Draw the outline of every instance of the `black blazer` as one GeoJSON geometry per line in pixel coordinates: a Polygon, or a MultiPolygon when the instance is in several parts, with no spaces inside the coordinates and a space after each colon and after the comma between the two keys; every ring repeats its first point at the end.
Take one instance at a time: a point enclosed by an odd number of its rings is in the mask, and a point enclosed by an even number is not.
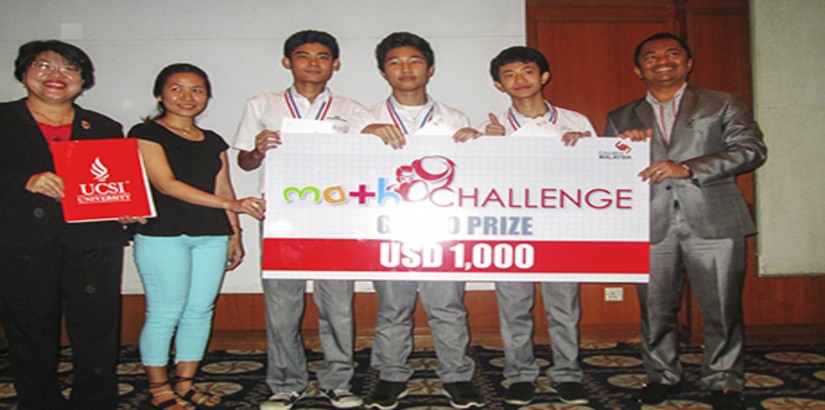
{"type": "MultiPolygon", "coordinates": [[[[17,101],[0,103],[0,246],[41,246],[57,238],[63,243],[76,247],[123,246],[126,242],[126,237],[120,224],[113,221],[68,224],[64,221],[60,202],[46,196],[29,192],[24,188],[28,180],[34,174],[49,171],[54,172],[53,159],[47,143],[36,122],[25,105],[25,98],[17,101]]],[[[106,116],[75,106],[75,116],[72,126],[72,140],[123,138],[122,126],[106,116]]]]}

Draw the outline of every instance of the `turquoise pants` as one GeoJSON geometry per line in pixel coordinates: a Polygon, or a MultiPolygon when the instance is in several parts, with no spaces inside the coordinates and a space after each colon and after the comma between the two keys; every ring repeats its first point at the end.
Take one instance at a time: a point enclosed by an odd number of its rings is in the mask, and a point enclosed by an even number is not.
{"type": "Polygon", "coordinates": [[[205,236],[191,237],[186,235],[170,237],[135,235],[135,261],[144,286],[147,308],[146,318],[140,337],[140,352],[144,366],[164,366],[168,364],[171,341],[175,338],[175,362],[186,361],[200,361],[204,354],[210,333],[215,301],[221,285],[227,260],[228,236],[205,236]]]}

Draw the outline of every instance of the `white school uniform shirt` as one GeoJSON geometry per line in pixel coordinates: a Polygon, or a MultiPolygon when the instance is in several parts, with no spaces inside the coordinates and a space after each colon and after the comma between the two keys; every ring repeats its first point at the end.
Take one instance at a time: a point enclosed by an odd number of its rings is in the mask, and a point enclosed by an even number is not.
{"type": "MultiPolygon", "coordinates": [[[[545,101],[548,111],[545,115],[540,118],[530,118],[525,116],[520,113],[512,106],[506,111],[497,115],[498,120],[505,128],[505,135],[509,135],[513,134],[520,135],[545,136],[561,137],[565,132],[584,132],[589,131],[593,137],[598,135],[588,118],[582,114],[571,110],[553,106],[545,101]],[[518,132],[521,128],[522,132],[518,132]]],[[[483,132],[490,122],[486,121],[478,128],[483,132]]]]}
{"type": "MultiPolygon", "coordinates": [[[[352,115],[356,112],[364,110],[364,106],[356,101],[343,96],[335,95],[328,89],[316,97],[314,103],[310,104],[308,99],[295,91],[293,86],[283,92],[259,94],[247,100],[239,125],[234,138],[233,148],[243,151],[252,151],[255,147],[255,137],[265,129],[280,131],[285,118],[296,118],[332,122],[334,132],[346,133],[350,131],[350,123],[352,115]]],[[[264,185],[264,172],[259,172],[259,190],[263,191],[264,185]]]]}
{"type": "Polygon", "coordinates": [[[233,148],[249,152],[255,148],[255,137],[265,129],[279,131],[284,118],[295,118],[333,122],[333,130],[340,133],[357,132],[350,130],[350,124],[351,118],[355,112],[365,110],[363,105],[349,98],[332,94],[328,88],[315,99],[314,103],[310,104],[308,99],[295,91],[293,86],[282,92],[260,94],[248,99],[234,138],[233,148]]]}
{"type": "Polygon", "coordinates": [[[400,105],[392,96],[385,100],[357,113],[352,117],[351,124],[352,132],[357,133],[367,126],[374,123],[385,124],[395,124],[407,135],[419,134],[434,135],[447,135],[451,136],[460,129],[470,126],[469,118],[460,111],[436,101],[428,95],[426,104],[417,109],[400,105]]]}

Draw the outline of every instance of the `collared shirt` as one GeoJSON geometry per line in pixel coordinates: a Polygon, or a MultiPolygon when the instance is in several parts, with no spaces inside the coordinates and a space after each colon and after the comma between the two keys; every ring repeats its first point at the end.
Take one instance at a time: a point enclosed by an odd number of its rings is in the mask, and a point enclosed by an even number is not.
{"type": "Polygon", "coordinates": [[[406,135],[413,134],[419,129],[423,127],[434,118],[435,111],[435,105],[428,96],[425,104],[420,106],[408,106],[400,104],[392,95],[386,101],[387,110],[394,124],[406,135]]]}
{"type": "Polygon", "coordinates": [[[402,106],[391,96],[386,100],[378,103],[363,111],[356,113],[353,117],[351,122],[352,132],[359,132],[368,125],[376,123],[383,124],[394,124],[406,134],[413,134],[431,122],[437,123],[437,127],[432,128],[435,133],[431,135],[452,135],[459,129],[470,126],[469,118],[461,112],[434,100],[428,95],[426,104],[419,107],[402,106]]]}
{"type": "Polygon", "coordinates": [[[363,105],[351,99],[332,94],[328,88],[310,104],[309,100],[295,91],[293,86],[283,92],[259,94],[247,100],[243,114],[234,138],[233,148],[249,152],[255,148],[255,137],[265,129],[276,131],[281,130],[281,123],[284,118],[298,118],[333,122],[335,131],[343,133],[350,132],[350,121],[354,113],[364,109],[363,105]]]}
{"type": "Polygon", "coordinates": [[[669,144],[672,131],[678,112],[680,103],[688,83],[684,83],[671,100],[664,102],[659,101],[648,91],[646,95],[646,101],[651,105],[665,143],[669,144]]]}
{"type": "MultiPolygon", "coordinates": [[[[587,117],[577,112],[563,108],[552,106],[549,102],[545,101],[548,111],[543,117],[547,119],[547,122],[555,127],[563,133],[568,132],[585,132],[589,131],[593,137],[598,135],[587,117]]],[[[515,132],[522,126],[531,121],[537,120],[539,118],[531,118],[524,115],[517,111],[515,107],[511,106],[508,110],[497,115],[498,120],[505,128],[505,135],[509,135],[515,132]]],[[[479,130],[483,131],[490,122],[486,121],[479,126],[479,130]]]]}

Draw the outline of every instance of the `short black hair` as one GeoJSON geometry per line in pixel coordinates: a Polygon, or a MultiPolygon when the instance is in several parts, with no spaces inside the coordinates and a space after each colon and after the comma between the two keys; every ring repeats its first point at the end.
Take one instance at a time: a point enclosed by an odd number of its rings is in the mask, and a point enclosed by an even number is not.
{"type": "MultiPolygon", "coordinates": [[[[205,84],[206,91],[208,99],[212,97],[212,90],[210,81],[205,71],[195,65],[187,63],[177,63],[169,65],[160,71],[156,78],[153,89],[153,95],[156,97],[160,97],[163,93],[163,89],[171,76],[180,73],[192,73],[201,77],[205,84]]],[[[162,118],[166,113],[166,110],[161,101],[158,101],[157,106],[158,113],[150,119],[162,118]]]]}
{"type": "Polygon", "coordinates": [[[550,68],[547,60],[541,52],[534,48],[521,46],[513,46],[502,51],[494,58],[490,62],[490,73],[494,81],[500,82],[500,75],[499,71],[501,67],[510,63],[517,62],[529,63],[532,62],[538,65],[541,75],[545,72],[550,72],[550,68]]]}
{"type": "Polygon", "coordinates": [[[375,53],[378,67],[383,73],[384,69],[384,61],[389,51],[396,48],[408,46],[416,49],[422,53],[429,67],[434,66],[434,53],[430,45],[426,40],[419,36],[408,32],[394,32],[385,38],[377,45],[375,53]]]}
{"type": "Polygon", "coordinates": [[[340,52],[337,40],[330,34],[326,32],[314,30],[304,30],[292,34],[285,42],[283,52],[285,57],[290,58],[295,49],[305,44],[320,44],[328,48],[334,59],[338,59],[340,52]]]}
{"type": "Polygon", "coordinates": [[[83,80],[82,89],[85,90],[92,88],[95,84],[94,71],[94,67],[88,55],[82,50],[76,46],[57,40],[47,40],[43,41],[35,40],[22,45],[19,49],[17,58],[15,60],[15,69],[14,74],[18,81],[23,82],[23,77],[27,69],[35,60],[40,53],[51,51],[60,55],[70,64],[77,66],[80,70],[81,79],[83,80]]]}
{"type": "Polygon", "coordinates": [[[685,41],[673,34],[668,32],[661,32],[650,36],[638,44],[634,52],[634,63],[637,68],[641,68],[639,61],[639,59],[643,47],[646,43],[658,40],[666,39],[670,39],[674,40],[686,51],[688,59],[692,59],[692,52],[685,41]]]}

